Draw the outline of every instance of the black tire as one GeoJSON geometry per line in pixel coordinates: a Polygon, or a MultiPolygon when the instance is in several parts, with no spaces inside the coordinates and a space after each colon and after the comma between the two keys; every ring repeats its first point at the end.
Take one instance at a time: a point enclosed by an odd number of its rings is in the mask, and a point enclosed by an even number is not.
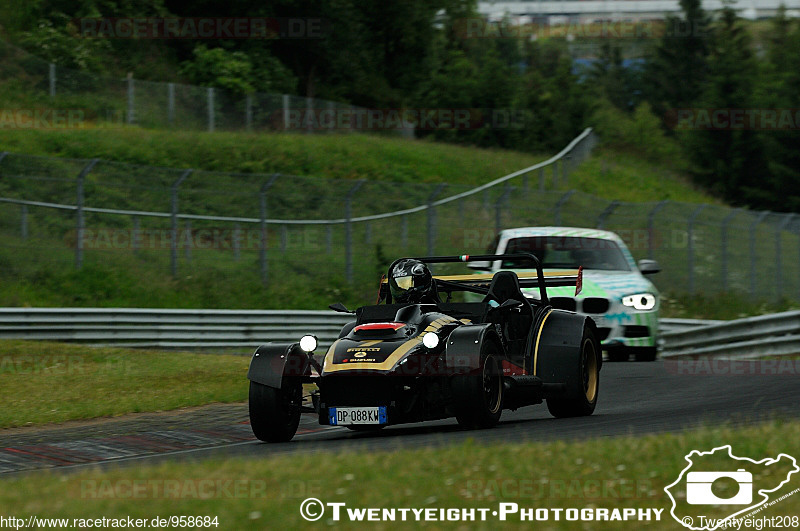
{"type": "Polygon", "coordinates": [[[251,428],[255,436],[260,440],[267,442],[286,442],[292,439],[298,428],[300,417],[300,408],[302,401],[302,383],[284,378],[281,389],[273,388],[251,381],[249,392],[249,413],[251,428]]]}
{"type": "Polygon", "coordinates": [[[468,428],[488,428],[497,424],[502,413],[503,387],[503,375],[501,365],[500,348],[495,341],[484,341],[481,350],[481,363],[480,370],[470,374],[454,376],[451,382],[451,388],[454,401],[455,415],[459,424],[468,428]]]}
{"type": "Polygon", "coordinates": [[[636,347],[632,349],[634,353],[636,361],[643,362],[651,362],[656,360],[657,354],[657,347],[636,347]]]}
{"type": "Polygon", "coordinates": [[[549,412],[555,417],[560,418],[592,415],[595,409],[599,390],[599,376],[601,351],[600,346],[591,328],[585,324],[581,344],[580,364],[577,368],[580,385],[569,391],[567,396],[561,397],[547,398],[547,405],[549,412]]]}

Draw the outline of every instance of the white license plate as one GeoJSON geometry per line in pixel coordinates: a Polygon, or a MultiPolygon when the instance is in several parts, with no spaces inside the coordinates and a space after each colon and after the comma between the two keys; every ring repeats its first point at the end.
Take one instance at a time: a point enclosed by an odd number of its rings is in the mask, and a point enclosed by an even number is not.
{"type": "Polygon", "coordinates": [[[329,417],[329,425],[352,425],[356,424],[373,425],[387,424],[386,406],[379,406],[377,407],[332,407],[328,409],[329,417]]]}

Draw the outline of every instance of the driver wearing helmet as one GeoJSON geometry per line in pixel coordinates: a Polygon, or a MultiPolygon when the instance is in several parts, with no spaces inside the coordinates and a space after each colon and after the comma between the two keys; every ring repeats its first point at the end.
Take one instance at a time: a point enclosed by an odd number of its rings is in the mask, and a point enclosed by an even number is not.
{"type": "Polygon", "coordinates": [[[429,268],[421,261],[412,259],[404,259],[395,264],[389,273],[389,284],[392,298],[395,303],[406,303],[410,304],[427,303],[440,303],[437,293],[436,286],[429,268]]]}

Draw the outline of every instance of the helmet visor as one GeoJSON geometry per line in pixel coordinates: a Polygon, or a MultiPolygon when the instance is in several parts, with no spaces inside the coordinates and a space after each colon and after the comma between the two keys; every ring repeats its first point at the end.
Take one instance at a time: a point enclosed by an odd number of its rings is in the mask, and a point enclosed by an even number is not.
{"type": "Polygon", "coordinates": [[[406,276],[394,277],[394,281],[399,289],[403,290],[407,290],[412,288],[414,284],[413,276],[406,276]]]}

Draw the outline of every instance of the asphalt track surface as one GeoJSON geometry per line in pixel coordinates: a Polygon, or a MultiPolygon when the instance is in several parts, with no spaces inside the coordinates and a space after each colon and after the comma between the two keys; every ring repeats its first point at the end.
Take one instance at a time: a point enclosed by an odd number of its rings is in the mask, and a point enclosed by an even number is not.
{"type": "Polygon", "coordinates": [[[43,468],[66,471],[93,466],[122,466],[169,461],[232,457],[262,458],[277,454],[315,452],[335,452],[379,447],[384,450],[457,444],[471,439],[477,443],[493,443],[553,440],[576,440],[589,438],[682,431],[701,425],[748,424],[772,418],[798,419],[800,395],[800,360],[774,362],[662,361],[647,363],[604,363],[601,373],[599,402],[594,416],[569,419],[552,419],[544,404],[504,412],[498,427],[484,430],[464,430],[452,419],[440,421],[388,427],[375,433],[358,433],[339,427],[319,426],[314,415],[304,415],[297,435],[290,443],[268,444],[254,440],[247,424],[247,404],[218,405],[182,413],[149,414],[136,417],[135,421],[121,419],[85,426],[68,424],[46,429],[0,430],[0,477],[43,468]]]}

